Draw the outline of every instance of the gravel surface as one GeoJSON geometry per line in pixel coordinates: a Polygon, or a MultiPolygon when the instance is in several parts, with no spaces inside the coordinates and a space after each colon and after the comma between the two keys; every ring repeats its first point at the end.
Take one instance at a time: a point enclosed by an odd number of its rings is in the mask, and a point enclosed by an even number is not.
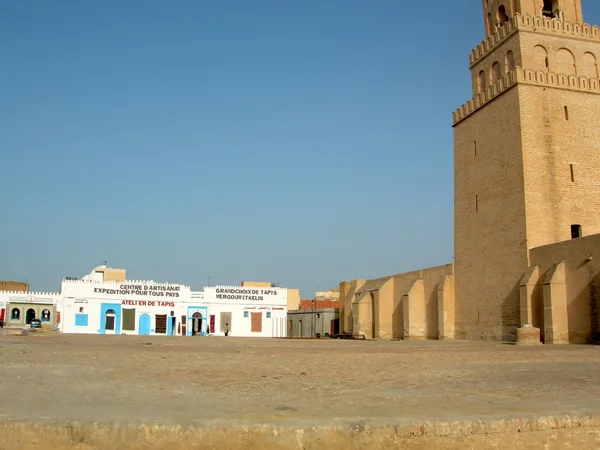
{"type": "Polygon", "coordinates": [[[180,423],[190,425],[279,423],[318,424],[360,420],[381,421],[464,420],[543,415],[600,413],[600,346],[555,346],[521,347],[502,343],[446,341],[396,342],[372,341],[263,339],[259,338],[120,336],[40,334],[25,336],[0,336],[0,420],[58,420],[180,423]]]}

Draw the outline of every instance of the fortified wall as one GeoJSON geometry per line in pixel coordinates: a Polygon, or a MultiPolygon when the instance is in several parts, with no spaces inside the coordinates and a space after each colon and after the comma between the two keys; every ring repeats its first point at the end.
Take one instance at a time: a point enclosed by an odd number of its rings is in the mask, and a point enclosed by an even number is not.
{"type": "Polygon", "coordinates": [[[446,339],[454,337],[454,269],[452,264],[444,265],[371,280],[357,280],[340,282],[340,331],[362,338],[373,339],[446,339]]]}
{"type": "Polygon", "coordinates": [[[11,281],[0,281],[0,291],[24,292],[29,292],[29,287],[28,283],[23,282],[11,281]]]}
{"type": "Polygon", "coordinates": [[[540,329],[541,339],[544,343],[564,344],[568,343],[579,344],[593,341],[597,342],[600,333],[598,303],[600,299],[600,234],[530,249],[531,266],[522,279],[520,286],[521,312],[521,324],[528,324],[540,329]]]}

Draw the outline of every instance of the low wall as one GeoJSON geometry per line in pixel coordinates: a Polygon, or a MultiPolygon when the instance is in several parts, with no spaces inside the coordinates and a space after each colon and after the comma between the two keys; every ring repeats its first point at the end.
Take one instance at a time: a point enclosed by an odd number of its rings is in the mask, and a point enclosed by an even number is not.
{"type": "Polygon", "coordinates": [[[547,416],[549,417],[443,422],[407,423],[372,425],[364,421],[351,422],[327,426],[245,425],[201,428],[151,424],[135,425],[91,423],[0,423],[0,448],[8,450],[19,450],[25,448],[62,449],[66,448],[105,449],[116,449],[225,448],[230,450],[326,448],[330,450],[364,449],[375,450],[394,448],[429,449],[502,448],[530,448],[561,449],[567,446],[581,450],[600,448],[600,416],[547,416]]]}
{"type": "Polygon", "coordinates": [[[342,324],[342,332],[351,333],[357,336],[363,336],[369,339],[427,339],[452,338],[454,334],[454,295],[453,276],[454,268],[452,264],[448,264],[371,280],[354,280],[340,283],[340,320],[342,324]]]}
{"type": "Polygon", "coordinates": [[[598,333],[598,303],[600,295],[600,234],[589,236],[530,249],[530,265],[537,270],[537,279],[530,282],[531,297],[542,296],[529,302],[534,308],[542,310],[528,313],[537,328],[541,328],[544,335],[551,330],[553,338],[557,343],[585,343],[591,335],[598,333]],[[557,281],[559,270],[562,282],[557,281]],[[537,294],[534,290],[536,282],[538,286],[537,294]],[[557,322],[550,323],[554,317],[557,322]]]}

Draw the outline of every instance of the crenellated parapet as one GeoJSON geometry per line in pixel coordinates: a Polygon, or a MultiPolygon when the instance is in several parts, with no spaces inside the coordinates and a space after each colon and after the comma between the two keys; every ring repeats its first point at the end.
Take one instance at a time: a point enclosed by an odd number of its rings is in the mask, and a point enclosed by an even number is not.
{"type": "Polygon", "coordinates": [[[519,30],[534,31],[538,33],[544,33],[575,37],[579,39],[586,39],[594,41],[600,41],[600,28],[595,25],[583,24],[557,20],[544,17],[517,14],[499,27],[496,32],[487,38],[474,49],[470,52],[469,57],[470,66],[472,66],[492,51],[499,45],[519,30]]]}
{"type": "Polygon", "coordinates": [[[517,82],[517,69],[509,72],[495,83],[491,85],[459,108],[453,113],[453,124],[455,125],[504,92],[514,86],[517,82]]]}
{"type": "Polygon", "coordinates": [[[287,288],[283,287],[264,287],[242,286],[238,285],[234,286],[227,285],[219,285],[217,286],[205,287],[204,292],[219,290],[236,291],[244,292],[253,291],[261,291],[282,292],[287,292],[287,288]]]}
{"type": "Polygon", "coordinates": [[[62,281],[63,285],[148,285],[170,287],[177,287],[189,288],[191,287],[175,283],[161,282],[156,282],[152,280],[136,280],[114,281],[115,280],[107,281],[81,280],[63,279],[62,281]]]}
{"type": "Polygon", "coordinates": [[[565,89],[590,92],[600,94],[600,80],[596,78],[588,78],[580,76],[553,73],[549,72],[528,70],[517,67],[475,97],[459,108],[453,114],[453,125],[457,124],[489,102],[517,84],[541,85],[565,89]]]}
{"type": "Polygon", "coordinates": [[[35,292],[27,291],[29,292],[17,291],[0,291],[0,296],[8,296],[31,297],[46,297],[59,296],[60,294],[59,293],[47,292],[35,292]]]}
{"type": "Polygon", "coordinates": [[[57,304],[61,297],[60,293],[52,292],[34,292],[12,291],[0,291],[0,307],[4,308],[7,303],[27,303],[50,304],[57,304]]]}

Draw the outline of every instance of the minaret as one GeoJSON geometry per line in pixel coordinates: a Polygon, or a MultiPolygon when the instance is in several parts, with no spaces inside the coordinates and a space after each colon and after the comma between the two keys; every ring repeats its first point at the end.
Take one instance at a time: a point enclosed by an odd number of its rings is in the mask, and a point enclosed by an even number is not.
{"type": "Polygon", "coordinates": [[[454,113],[455,155],[455,296],[456,338],[514,340],[516,328],[520,326],[519,301],[519,283],[529,264],[529,249],[585,235],[600,233],[600,82],[598,78],[598,61],[600,57],[600,28],[583,23],[581,0],[481,0],[487,38],[470,53],[473,98],[454,113]]]}

